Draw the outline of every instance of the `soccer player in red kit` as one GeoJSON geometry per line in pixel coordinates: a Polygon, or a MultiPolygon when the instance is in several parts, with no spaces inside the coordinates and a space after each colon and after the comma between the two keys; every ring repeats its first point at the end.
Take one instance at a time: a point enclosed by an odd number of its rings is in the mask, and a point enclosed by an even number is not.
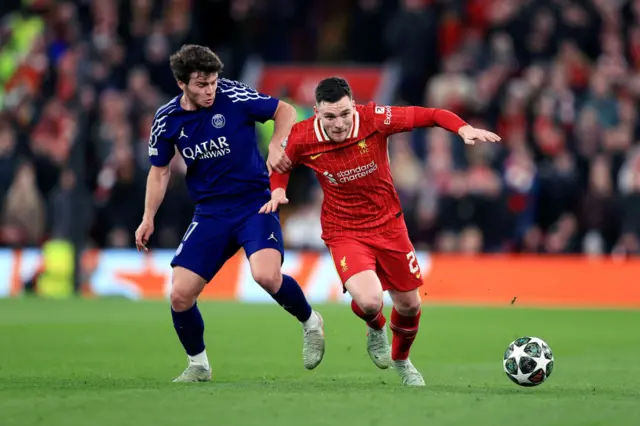
{"type": "Polygon", "coordinates": [[[303,164],[314,170],[324,193],[321,216],[322,236],[331,254],[344,288],[352,297],[352,311],[368,324],[367,350],[375,365],[383,369],[391,366],[398,372],[404,385],[424,386],[423,377],[409,359],[409,351],[418,331],[421,307],[418,289],[423,283],[414,248],[409,238],[399,199],[393,183],[388,157],[387,136],[421,127],[438,126],[459,134],[467,144],[477,141],[499,142],[499,137],[493,133],[471,127],[452,112],[433,108],[381,106],[375,104],[355,105],[348,82],[340,78],[333,77],[321,81],[316,88],[315,116],[294,125],[283,147],[271,146],[269,151],[281,151],[269,168],[275,172],[271,174],[272,200],[262,207],[261,213],[276,211],[279,205],[287,203],[286,192],[290,166],[303,164]],[[386,319],[382,311],[384,290],[389,291],[393,304],[390,321],[393,336],[390,350],[385,327],[386,319]]]}

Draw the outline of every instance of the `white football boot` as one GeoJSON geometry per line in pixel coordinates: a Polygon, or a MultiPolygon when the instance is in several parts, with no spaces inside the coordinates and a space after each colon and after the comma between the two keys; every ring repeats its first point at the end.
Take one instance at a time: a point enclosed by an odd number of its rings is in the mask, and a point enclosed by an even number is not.
{"type": "Polygon", "coordinates": [[[391,363],[391,349],[388,340],[385,327],[379,330],[368,327],[367,340],[367,350],[371,359],[376,366],[381,369],[387,369],[391,363]]]}
{"type": "Polygon", "coordinates": [[[316,321],[312,321],[314,326],[303,326],[303,359],[304,367],[310,370],[316,368],[322,361],[325,351],[325,343],[323,317],[318,312],[314,311],[311,314],[316,316],[316,321]]]}
{"type": "Polygon", "coordinates": [[[183,372],[182,374],[173,380],[173,382],[197,382],[210,381],[212,376],[211,370],[209,367],[208,369],[201,365],[195,364],[190,364],[183,372]]]}
{"type": "Polygon", "coordinates": [[[423,377],[419,371],[415,368],[409,359],[405,360],[393,360],[391,364],[393,369],[397,371],[400,376],[402,380],[402,384],[408,386],[425,386],[425,383],[423,377]]]}

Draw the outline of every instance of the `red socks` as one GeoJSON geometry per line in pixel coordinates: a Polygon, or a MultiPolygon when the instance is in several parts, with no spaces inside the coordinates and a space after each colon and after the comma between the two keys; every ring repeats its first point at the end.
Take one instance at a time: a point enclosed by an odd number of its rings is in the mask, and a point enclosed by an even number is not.
{"type": "MultiPolygon", "coordinates": [[[[398,313],[394,307],[391,313],[390,327],[393,333],[392,344],[392,360],[406,360],[409,356],[410,349],[417,334],[419,326],[421,311],[418,312],[416,316],[404,316],[398,313]]],[[[375,314],[365,314],[353,299],[351,305],[352,309],[355,314],[366,322],[368,326],[374,329],[379,330],[384,327],[386,320],[381,307],[380,311],[375,314]]]]}
{"type": "Polygon", "coordinates": [[[383,328],[386,322],[386,319],[382,311],[382,305],[379,311],[375,314],[365,314],[353,299],[351,305],[352,309],[355,314],[366,322],[368,326],[376,330],[379,330],[383,328]]]}
{"type": "Polygon", "coordinates": [[[390,327],[393,333],[392,344],[392,360],[406,360],[409,356],[409,352],[418,331],[421,312],[420,310],[416,316],[412,317],[399,314],[394,307],[392,310],[390,327]]]}

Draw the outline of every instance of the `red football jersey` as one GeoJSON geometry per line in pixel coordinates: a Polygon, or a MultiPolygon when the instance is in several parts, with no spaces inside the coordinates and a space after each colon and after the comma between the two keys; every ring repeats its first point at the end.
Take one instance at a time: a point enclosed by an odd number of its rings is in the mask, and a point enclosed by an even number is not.
{"type": "Polygon", "coordinates": [[[323,190],[324,196],[321,215],[322,236],[325,240],[335,236],[366,236],[397,228],[406,228],[399,198],[395,189],[391,173],[388,152],[388,135],[412,130],[414,123],[414,116],[412,107],[377,106],[373,102],[366,105],[357,105],[354,114],[353,126],[349,137],[343,142],[336,143],[330,140],[317,118],[313,117],[298,123],[293,127],[286,142],[285,151],[295,166],[303,164],[314,170],[323,190]]]}

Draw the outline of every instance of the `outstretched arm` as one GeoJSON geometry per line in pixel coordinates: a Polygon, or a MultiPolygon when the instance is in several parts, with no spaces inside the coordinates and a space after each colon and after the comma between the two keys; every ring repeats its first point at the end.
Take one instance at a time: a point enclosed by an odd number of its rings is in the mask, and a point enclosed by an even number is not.
{"type": "Polygon", "coordinates": [[[464,120],[454,113],[448,110],[442,109],[413,106],[411,107],[405,107],[409,109],[409,114],[413,113],[413,128],[433,127],[435,126],[443,128],[454,133],[458,133],[461,128],[468,125],[464,120]]]}
{"type": "Polygon", "coordinates": [[[403,107],[377,106],[375,109],[375,119],[376,127],[380,132],[389,134],[398,133],[409,131],[415,128],[432,127],[437,126],[445,129],[453,133],[460,135],[467,144],[473,144],[477,141],[497,142],[501,140],[500,136],[488,131],[474,128],[454,113],[445,109],[429,108],[415,106],[403,107]]]}
{"type": "Polygon", "coordinates": [[[415,118],[414,127],[428,127],[437,126],[445,129],[451,132],[456,133],[464,140],[465,144],[473,145],[476,141],[489,142],[497,142],[501,140],[499,136],[491,132],[481,129],[477,129],[468,124],[453,112],[444,109],[415,107],[408,107],[414,109],[414,114],[415,118]]]}

